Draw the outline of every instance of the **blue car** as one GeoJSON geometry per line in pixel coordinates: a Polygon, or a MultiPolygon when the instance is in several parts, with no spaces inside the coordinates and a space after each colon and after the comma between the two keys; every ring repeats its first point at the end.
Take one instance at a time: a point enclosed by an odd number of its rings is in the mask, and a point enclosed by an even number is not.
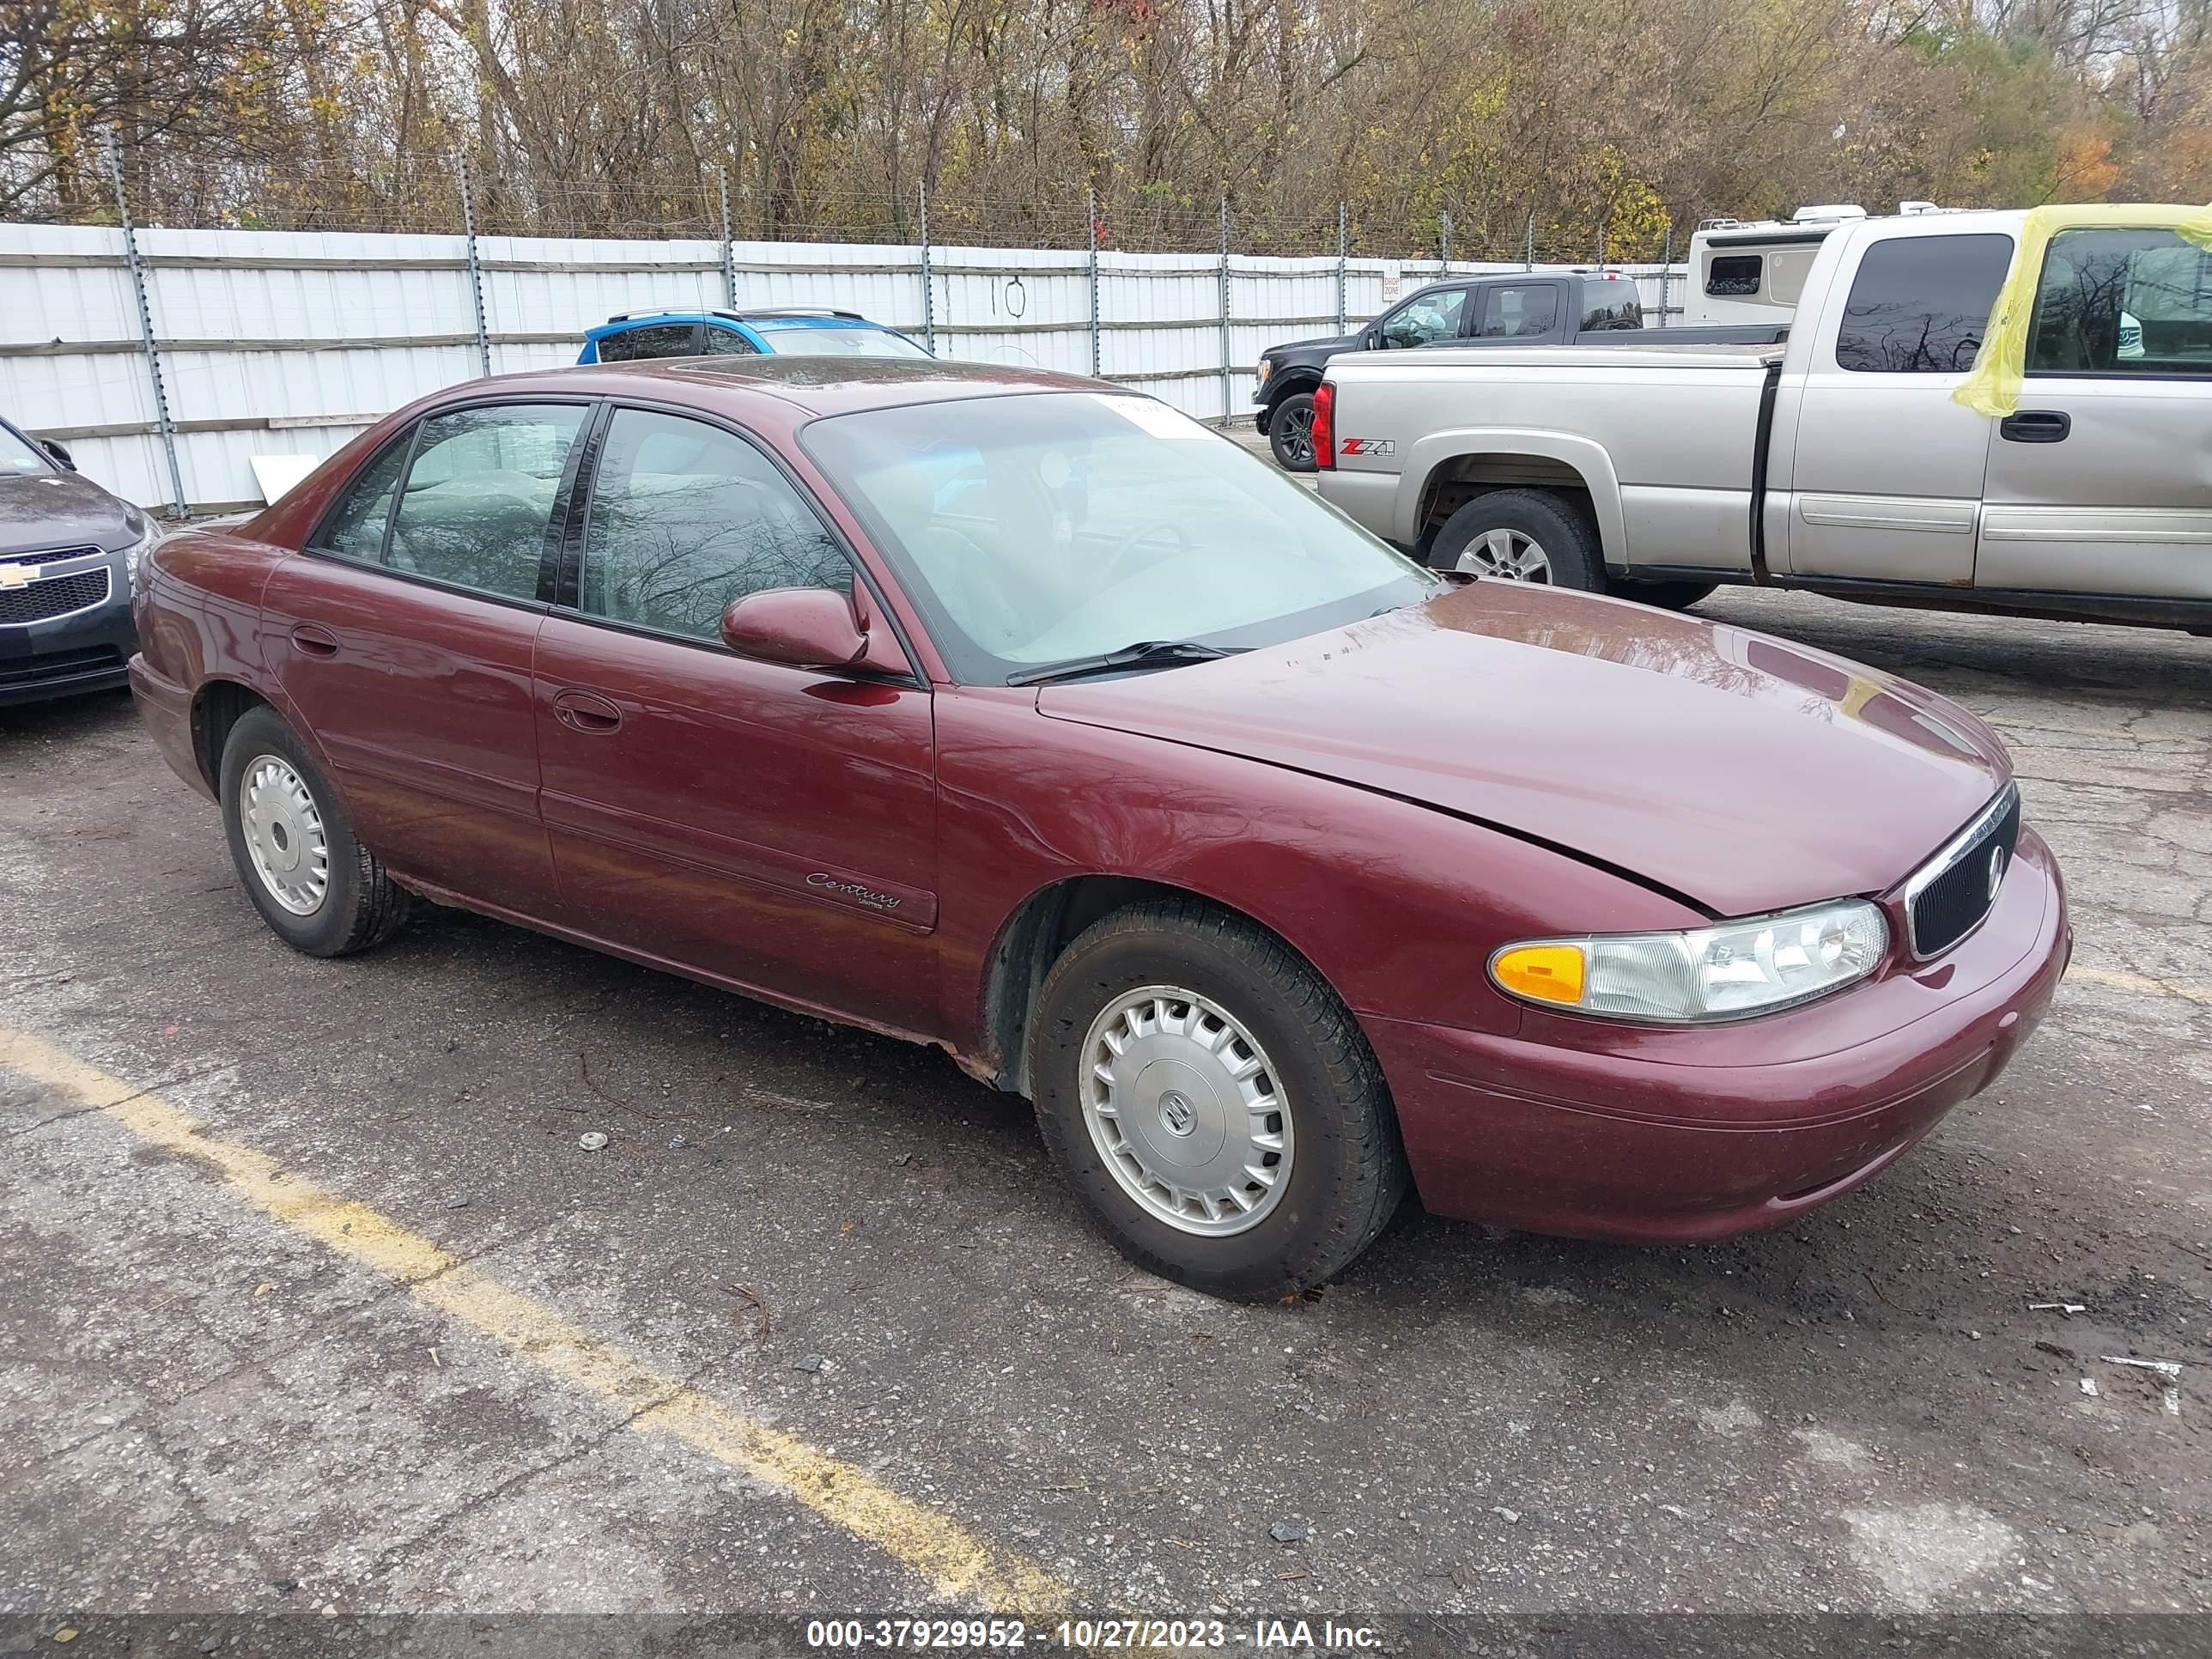
{"type": "Polygon", "coordinates": [[[740,312],[659,310],[624,313],[587,331],[579,364],[715,355],[784,355],[925,358],[931,354],[908,337],[851,312],[825,308],[779,307],[740,312]]]}

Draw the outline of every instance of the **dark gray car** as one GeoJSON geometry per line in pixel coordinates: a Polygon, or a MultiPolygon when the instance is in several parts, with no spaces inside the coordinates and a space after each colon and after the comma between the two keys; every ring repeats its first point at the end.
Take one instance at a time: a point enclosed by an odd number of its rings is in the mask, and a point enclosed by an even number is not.
{"type": "Polygon", "coordinates": [[[66,451],[57,444],[42,444],[0,419],[0,706],[118,687],[127,684],[127,663],[137,647],[130,601],[137,560],[155,532],[145,514],[76,473],[66,451]]]}

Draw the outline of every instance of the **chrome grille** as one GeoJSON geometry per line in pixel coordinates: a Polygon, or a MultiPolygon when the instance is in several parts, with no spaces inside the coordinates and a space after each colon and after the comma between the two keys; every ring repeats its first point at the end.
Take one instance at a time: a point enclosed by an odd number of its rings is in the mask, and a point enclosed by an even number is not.
{"type": "Polygon", "coordinates": [[[1905,892],[1911,951],[1923,961],[1948,951],[1972,932],[1992,908],[2017,843],[2022,818],[2017,786],[2010,786],[1910,879],[1905,892]]]}
{"type": "Polygon", "coordinates": [[[94,607],[107,600],[111,589],[111,572],[104,564],[50,576],[36,577],[22,586],[0,586],[0,626],[29,624],[50,620],[94,607]]]}

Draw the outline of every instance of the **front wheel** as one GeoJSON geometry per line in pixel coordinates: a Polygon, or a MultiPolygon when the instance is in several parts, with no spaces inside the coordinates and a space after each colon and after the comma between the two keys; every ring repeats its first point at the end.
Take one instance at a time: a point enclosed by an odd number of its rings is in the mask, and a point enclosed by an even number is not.
{"type": "Polygon", "coordinates": [[[302,953],[327,958],[358,951],[380,943],[402,925],[410,897],[388,875],[381,861],[356,841],[345,810],[305,744],[273,708],[264,706],[247,710],[230,730],[220,765],[220,800],[234,862],[250,897],[272,931],[302,953]]]}
{"type": "Polygon", "coordinates": [[[1318,470],[1312,434],[1316,402],[1310,392],[1298,392],[1282,398],[1273,407],[1267,423],[1267,434],[1273,456],[1280,468],[1296,473],[1312,473],[1318,470]]]}
{"type": "Polygon", "coordinates": [[[1080,935],[1054,965],[1041,991],[1032,1048],[1036,1102],[1044,1140],[1064,1175],[1122,1254],[1152,1273],[1220,1296],[1256,1300],[1291,1294],[1326,1280],[1361,1254],[1390,1218],[1407,1185],[1403,1153],[1383,1078],[1349,1012],[1310,966],[1256,926],[1194,901],[1163,901],[1115,912],[1080,935]]]}
{"type": "Polygon", "coordinates": [[[1502,489],[1479,495],[1459,507],[1434,534],[1427,550],[1431,567],[1492,579],[1550,585],[1589,592],[1605,591],[1603,566],[1593,531],[1572,503],[1549,491],[1530,489],[1502,489]]]}

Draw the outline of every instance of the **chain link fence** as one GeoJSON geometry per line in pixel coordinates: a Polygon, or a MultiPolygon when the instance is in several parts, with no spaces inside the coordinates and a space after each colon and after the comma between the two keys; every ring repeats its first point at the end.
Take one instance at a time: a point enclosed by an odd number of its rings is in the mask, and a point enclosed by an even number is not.
{"type": "Polygon", "coordinates": [[[1583,250],[1528,222],[1514,246],[1461,240],[1448,210],[1410,228],[1381,228],[1346,204],[1321,219],[1261,217],[1224,198],[1206,204],[1144,194],[1057,203],[935,197],[922,190],[810,197],[771,224],[717,173],[707,189],[562,189],[474,172],[458,161],[416,165],[345,193],[295,169],[214,166],[186,179],[149,178],[112,149],[102,158],[106,195],[37,224],[0,224],[0,400],[42,435],[90,447],[102,477],[143,503],[184,514],[248,507],[269,456],[325,453],[396,404],[459,379],[574,362],[585,329],[618,311],[796,304],[848,307],[918,338],[940,356],[1093,374],[1142,388],[1205,420],[1250,418],[1258,353],[1280,341],[1346,331],[1437,277],[1528,267],[1623,270],[1639,282],[1647,322],[1661,325],[1680,311],[1671,234],[1652,250],[1613,245],[1601,229],[1583,250]],[[127,355],[143,362],[135,386],[116,373],[127,355]]]}

